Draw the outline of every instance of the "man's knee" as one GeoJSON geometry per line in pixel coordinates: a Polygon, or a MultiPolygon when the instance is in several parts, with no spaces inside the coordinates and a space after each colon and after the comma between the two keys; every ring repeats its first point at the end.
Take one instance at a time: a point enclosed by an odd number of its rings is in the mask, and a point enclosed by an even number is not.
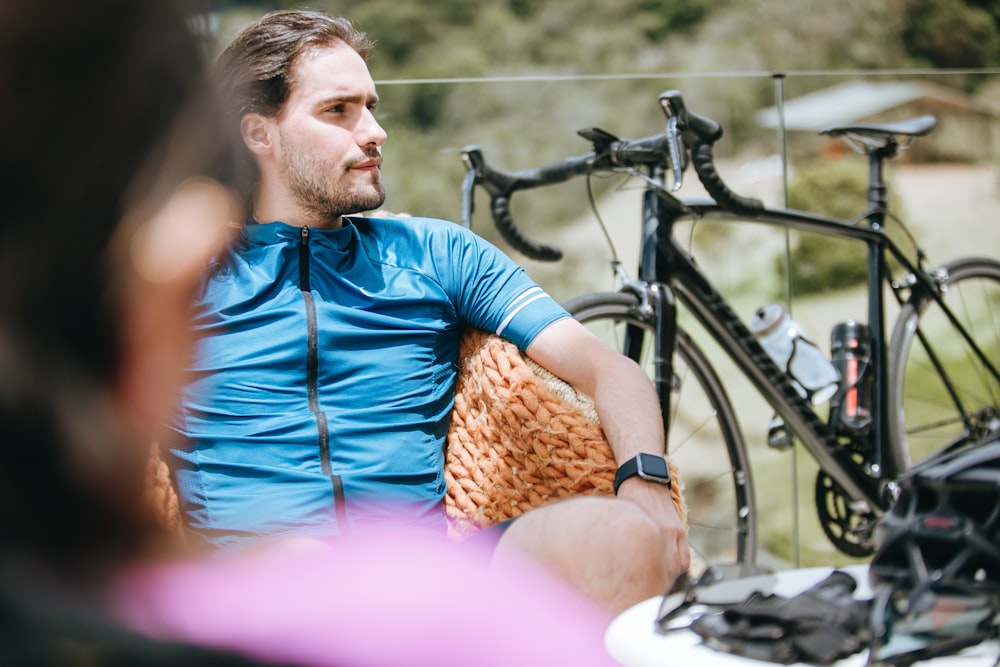
{"type": "Polygon", "coordinates": [[[670,561],[666,538],[655,521],[639,506],[630,502],[608,498],[587,497],[577,498],[536,509],[518,518],[500,541],[497,551],[499,557],[511,550],[527,554],[565,576],[617,612],[634,603],[663,592],[675,568],[670,561]]]}
{"type": "Polygon", "coordinates": [[[519,518],[508,532],[512,542],[543,540],[577,542],[588,547],[588,553],[606,550],[615,554],[620,553],[625,557],[635,557],[637,552],[662,557],[666,552],[666,540],[658,525],[644,510],[634,503],[603,497],[580,497],[538,508],[519,518]]]}
{"type": "Polygon", "coordinates": [[[668,557],[667,539],[660,527],[642,508],[630,502],[614,501],[612,506],[608,508],[607,532],[603,536],[605,542],[635,574],[656,582],[656,586],[664,585],[669,577],[671,568],[668,557]]]}

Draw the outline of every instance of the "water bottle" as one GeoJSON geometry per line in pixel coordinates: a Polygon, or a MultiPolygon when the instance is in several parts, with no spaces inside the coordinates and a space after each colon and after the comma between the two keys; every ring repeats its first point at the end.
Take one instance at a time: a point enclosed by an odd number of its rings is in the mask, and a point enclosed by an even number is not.
{"type": "Polygon", "coordinates": [[[750,329],[764,349],[780,368],[788,374],[797,391],[817,406],[830,399],[837,391],[840,377],[836,369],[826,358],[823,353],[809,338],[799,324],[792,319],[780,304],[772,304],[759,309],[749,324],[750,329]]]}
{"type": "Polygon", "coordinates": [[[871,359],[871,345],[869,326],[850,320],[836,325],[831,332],[831,358],[841,377],[840,385],[830,404],[830,425],[837,433],[847,435],[866,435],[871,427],[872,374],[868,372],[871,359]]]}

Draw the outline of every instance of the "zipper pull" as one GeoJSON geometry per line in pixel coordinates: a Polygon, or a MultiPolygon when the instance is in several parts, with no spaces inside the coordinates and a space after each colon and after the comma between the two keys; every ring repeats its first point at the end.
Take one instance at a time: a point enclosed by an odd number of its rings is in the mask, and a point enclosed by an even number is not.
{"type": "Polygon", "coordinates": [[[299,251],[299,288],[305,291],[310,291],[309,266],[309,259],[310,251],[308,243],[309,237],[309,226],[303,226],[300,230],[300,235],[301,241],[299,251]]]}

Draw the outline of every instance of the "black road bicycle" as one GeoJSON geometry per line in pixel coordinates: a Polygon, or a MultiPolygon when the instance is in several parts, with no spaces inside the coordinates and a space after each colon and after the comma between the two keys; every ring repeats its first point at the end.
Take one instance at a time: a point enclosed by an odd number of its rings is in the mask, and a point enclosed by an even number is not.
{"type": "Polygon", "coordinates": [[[864,557],[873,551],[873,527],[895,498],[895,480],[920,458],[979,441],[1000,430],[1000,261],[972,256],[931,267],[922,249],[903,249],[886,232],[887,225],[903,224],[889,214],[883,164],[914,139],[930,132],[937,121],[931,115],[888,124],[859,124],[828,128],[822,133],[843,138],[867,155],[869,166],[869,206],[854,220],[843,220],[798,210],[771,207],[734,193],[723,181],[714,164],[713,145],[723,135],[719,123],[687,110],[680,92],[666,91],[658,99],[667,120],[665,132],[633,141],[592,127],[578,133],[593,145],[590,152],[541,167],[513,172],[490,167],[476,145],[462,149],[466,169],[463,222],[470,225],[476,184],[488,192],[492,217],[507,243],[530,258],[552,261],[561,258],[561,250],[532,241],[515,225],[509,209],[512,193],[603,172],[623,172],[643,180],[643,198],[638,276],[632,279],[616,260],[612,262],[621,291],[580,295],[563,304],[571,314],[648,370],[660,397],[668,451],[684,475],[690,513],[689,539],[696,555],[708,562],[754,563],[757,556],[757,518],[754,483],[739,417],[703,347],[685,331],[686,322],[696,321],[718,344],[776,415],[770,438],[796,437],[819,465],[815,494],[821,527],[834,545],[846,555],[864,557]],[[854,240],[867,249],[867,323],[851,323],[838,368],[843,379],[824,417],[784,366],[775,361],[678,240],[678,225],[706,219],[736,225],[747,221],[854,240]],[[682,198],[676,194],[690,162],[711,198],[682,198]],[[888,300],[896,299],[900,313],[891,329],[886,323],[888,300]]]}

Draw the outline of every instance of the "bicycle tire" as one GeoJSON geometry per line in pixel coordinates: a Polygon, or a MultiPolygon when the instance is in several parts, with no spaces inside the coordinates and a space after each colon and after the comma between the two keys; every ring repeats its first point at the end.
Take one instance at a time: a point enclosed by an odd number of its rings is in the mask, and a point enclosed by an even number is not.
{"type": "MultiPolygon", "coordinates": [[[[974,358],[967,344],[946,318],[942,309],[929,293],[915,292],[903,306],[893,330],[889,349],[890,447],[901,472],[950,443],[978,441],[1000,430],[1000,386],[980,361],[974,358]],[[933,359],[938,359],[945,368],[944,375],[935,368],[933,359]],[[951,397],[947,382],[951,382],[957,399],[951,397]]],[[[1000,368],[1000,261],[973,257],[959,259],[944,265],[947,273],[941,298],[974,339],[995,368],[1000,368]]]]}
{"type": "MultiPolygon", "coordinates": [[[[732,562],[747,565],[755,564],[757,554],[757,533],[755,503],[751,472],[744,439],[729,398],[715,371],[703,353],[683,330],[678,330],[672,385],[670,431],[667,435],[667,452],[681,473],[688,507],[688,537],[694,563],[703,560],[705,565],[732,562]]],[[[620,336],[626,325],[636,325],[643,336],[642,350],[651,350],[653,328],[649,320],[640,314],[638,296],[628,292],[583,294],[567,301],[562,305],[575,317],[608,343],[621,350],[620,336]]],[[[636,361],[649,370],[640,353],[636,361]]]]}

